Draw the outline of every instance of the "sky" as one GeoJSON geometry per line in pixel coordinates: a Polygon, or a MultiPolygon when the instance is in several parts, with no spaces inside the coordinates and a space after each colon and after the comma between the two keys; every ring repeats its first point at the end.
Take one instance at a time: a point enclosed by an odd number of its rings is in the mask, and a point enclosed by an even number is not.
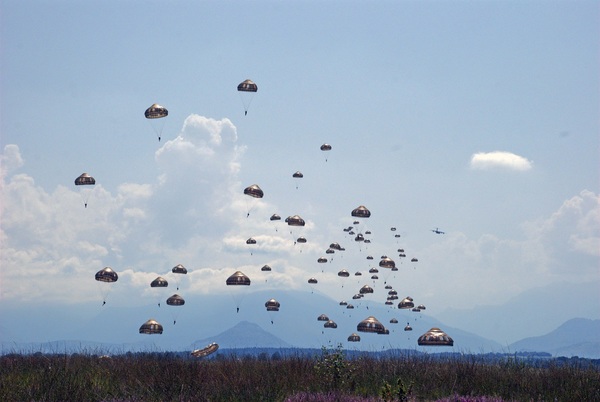
{"type": "MultiPolygon", "coordinates": [[[[399,272],[382,272],[397,291],[427,305],[429,313],[499,304],[531,289],[555,284],[600,282],[599,3],[594,1],[327,1],[170,1],[1,1],[0,6],[0,142],[1,160],[0,302],[34,310],[41,305],[68,308],[90,302],[90,314],[98,314],[102,300],[114,305],[154,305],[156,297],[148,283],[160,275],[179,283],[182,297],[228,293],[225,279],[239,269],[253,279],[249,291],[271,289],[312,291],[307,278],[318,278],[317,290],[336,300],[349,299],[363,283],[345,286],[338,270],[367,272],[384,254],[395,260],[399,272]],[[259,86],[245,113],[245,98],[235,88],[247,78],[259,86]],[[94,274],[108,265],[120,278],[111,286],[94,281],[94,274]],[[143,111],[156,102],[170,111],[165,119],[147,120],[143,111]],[[355,225],[350,212],[363,204],[372,214],[355,225]],[[86,171],[96,179],[95,186],[74,186],[74,179],[86,171]],[[265,193],[261,200],[244,195],[243,189],[257,183],[265,193]],[[294,214],[303,217],[305,227],[288,227],[282,219],[294,214]],[[342,230],[350,225],[372,242],[362,244],[342,230]],[[179,263],[189,270],[183,279],[169,272],[179,263]],[[331,242],[339,242],[346,251],[324,254],[331,242]],[[264,282],[263,264],[273,269],[264,282]],[[293,244],[299,235],[307,238],[307,244],[293,244]],[[282,217],[280,223],[268,220],[275,212],[282,217]],[[319,150],[324,142],[333,146],[329,152],[319,150]],[[327,264],[316,263],[321,255],[330,258],[327,264]]],[[[384,294],[381,280],[368,283],[384,294]]],[[[600,318],[600,299],[593,318],[600,318]]]]}

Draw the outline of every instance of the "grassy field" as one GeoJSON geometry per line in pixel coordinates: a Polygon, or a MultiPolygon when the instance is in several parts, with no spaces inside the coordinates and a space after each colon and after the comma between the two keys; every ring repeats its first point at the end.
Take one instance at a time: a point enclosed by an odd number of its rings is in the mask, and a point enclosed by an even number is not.
{"type": "Polygon", "coordinates": [[[312,357],[300,356],[236,356],[214,355],[208,359],[193,359],[166,353],[151,353],[129,354],[107,357],[84,353],[71,355],[11,354],[0,357],[0,400],[5,401],[288,401],[294,402],[367,401],[494,401],[600,401],[600,370],[597,366],[552,360],[543,363],[507,358],[493,362],[473,355],[458,357],[411,356],[400,353],[391,357],[379,358],[364,356],[348,358],[342,349],[324,349],[312,357]]]}

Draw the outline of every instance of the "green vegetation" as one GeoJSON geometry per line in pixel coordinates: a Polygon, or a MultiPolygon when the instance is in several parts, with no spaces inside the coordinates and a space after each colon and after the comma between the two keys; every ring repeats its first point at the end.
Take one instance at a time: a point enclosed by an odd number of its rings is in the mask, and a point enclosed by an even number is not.
{"type": "Polygon", "coordinates": [[[110,357],[91,354],[11,354],[0,357],[0,401],[204,401],[324,401],[464,401],[583,401],[600,400],[600,370],[595,366],[549,359],[543,365],[510,357],[491,361],[472,355],[442,357],[438,356],[402,354],[377,358],[366,354],[349,358],[341,348],[324,349],[311,356],[284,356],[278,355],[236,356],[219,353],[208,359],[195,359],[171,353],[129,353],[110,357]]]}

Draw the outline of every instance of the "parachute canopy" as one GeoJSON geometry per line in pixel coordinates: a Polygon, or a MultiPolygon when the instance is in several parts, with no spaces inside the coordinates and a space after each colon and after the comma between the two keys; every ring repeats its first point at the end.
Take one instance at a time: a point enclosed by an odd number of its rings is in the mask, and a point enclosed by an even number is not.
{"type": "Polygon", "coordinates": [[[371,213],[365,206],[361,205],[353,210],[351,213],[352,217],[369,218],[371,214],[371,213]]]}
{"type": "Polygon", "coordinates": [[[354,333],[353,333],[347,338],[348,342],[360,342],[360,336],[358,334],[354,333]]]}
{"type": "Polygon", "coordinates": [[[163,326],[159,323],[153,319],[150,319],[143,324],[142,324],[140,328],[139,329],[139,333],[142,334],[162,334],[163,330],[163,326]]]}
{"type": "Polygon", "coordinates": [[[254,185],[249,186],[244,189],[244,194],[248,195],[255,198],[263,198],[264,194],[263,190],[256,184],[252,184],[254,185]]]}
{"type": "Polygon", "coordinates": [[[356,329],[360,332],[379,333],[385,333],[385,328],[382,323],[372,316],[370,316],[365,319],[359,322],[356,329]]]}
{"type": "Polygon", "coordinates": [[[363,294],[372,293],[374,292],[373,288],[372,288],[368,285],[364,285],[359,291],[359,293],[365,295],[363,294]]]}
{"type": "Polygon", "coordinates": [[[167,299],[166,304],[172,306],[181,306],[185,304],[185,300],[180,296],[177,294],[175,294],[173,295],[167,299]]]}
{"type": "Polygon", "coordinates": [[[76,186],[83,185],[95,185],[95,180],[92,176],[87,173],[82,173],[81,175],[76,178],[74,182],[76,186]]]}
{"type": "Polygon", "coordinates": [[[249,79],[246,79],[237,86],[237,90],[241,92],[257,92],[257,86],[254,82],[249,79]]]}
{"type": "Polygon", "coordinates": [[[113,270],[109,267],[106,267],[96,273],[95,276],[96,281],[105,282],[116,282],[118,279],[118,274],[113,270]]]}
{"type": "Polygon", "coordinates": [[[150,286],[154,288],[155,287],[168,287],[168,281],[164,278],[159,276],[151,282],[150,286]]]}
{"type": "Polygon", "coordinates": [[[191,355],[198,358],[207,356],[217,351],[219,347],[220,346],[216,343],[212,343],[201,349],[197,349],[191,352],[191,355]]]}
{"type": "Polygon", "coordinates": [[[324,323],[324,328],[337,328],[337,323],[336,323],[332,320],[328,320],[328,321],[324,323]]]}
{"type": "Polygon", "coordinates": [[[386,268],[390,268],[390,269],[395,267],[395,263],[392,259],[388,257],[385,257],[381,259],[379,263],[379,267],[386,268]]]}
{"type": "Polygon", "coordinates": [[[453,346],[454,342],[452,338],[439,328],[434,327],[422,335],[418,339],[418,345],[423,346],[453,346]]]}
{"type": "Polygon", "coordinates": [[[162,118],[168,116],[168,110],[164,107],[156,103],[147,108],[144,114],[147,119],[153,119],[162,118]]]}
{"type": "Polygon", "coordinates": [[[305,226],[305,221],[298,215],[292,215],[294,216],[290,216],[285,220],[289,226],[305,226]]]}
{"type": "Polygon", "coordinates": [[[345,269],[343,269],[339,271],[337,275],[340,277],[346,277],[346,278],[350,276],[350,273],[345,269]]]}
{"type": "Polygon", "coordinates": [[[187,274],[187,269],[181,264],[179,264],[172,268],[172,272],[174,273],[181,274],[187,274]]]}
{"type": "Polygon", "coordinates": [[[245,286],[249,286],[251,282],[249,277],[244,274],[240,271],[236,271],[236,272],[229,277],[228,277],[226,281],[226,285],[231,286],[237,286],[241,285],[245,286]]]}
{"type": "Polygon", "coordinates": [[[281,219],[280,215],[276,214],[273,214],[270,218],[271,221],[274,221],[281,220],[281,219]]]}
{"type": "Polygon", "coordinates": [[[333,147],[329,144],[325,143],[320,146],[320,150],[325,151],[330,151],[332,148],[333,147]]]}
{"type": "Polygon", "coordinates": [[[317,317],[318,322],[319,321],[329,321],[329,317],[327,315],[323,314],[322,314],[317,317]]]}
{"type": "Polygon", "coordinates": [[[398,307],[400,309],[410,309],[414,307],[414,303],[412,299],[413,298],[407,297],[405,298],[399,302],[398,307]]]}
{"type": "Polygon", "coordinates": [[[279,311],[280,305],[280,303],[275,299],[269,299],[265,304],[267,311],[279,311]]]}
{"type": "Polygon", "coordinates": [[[252,80],[246,79],[237,86],[237,89],[241,99],[244,106],[245,115],[247,115],[247,112],[254,96],[257,91],[257,86],[252,80]]]}
{"type": "Polygon", "coordinates": [[[301,171],[295,171],[297,172],[293,173],[292,177],[295,178],[303,178],[303,173],[299,172],[301,171]]]}

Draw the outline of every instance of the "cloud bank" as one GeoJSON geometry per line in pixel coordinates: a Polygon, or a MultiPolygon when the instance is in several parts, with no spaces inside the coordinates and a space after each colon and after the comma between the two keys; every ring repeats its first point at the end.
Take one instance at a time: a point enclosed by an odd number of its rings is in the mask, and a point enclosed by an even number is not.
{"type": "MultiPolygon", "coordinates": [[[[122,183],[113,194],[97,183],[90,197],[88,208],[84,208],[79,189],[70,183],[48,192],[36,184],[33,177],[21,171],[27,167],[17,145],[6,145],[2,155],[0,250],[0,299],[18,302],[41,300],[69,303],[98,300],[100,291],[92,276],[105,266],[110,266],[121,275],[111,297],[121,297],[129,303],[145,303],[146,298],[153,298],[148,283],[158,275],[169,277],[171,268],[181,262],[190,272],[182,280],[183,294],[207,294],[227,292],[224,279],[239,269],[253,278],[253,288],[270,287],[311,290],[306,279],[314,276],[319,278],[318,289],[340,299],[349,299],[356,290],[348,285],[344,290],[337,274],[343,267],[351,271],[368,270],[365,248],[351,238],[341,239],[343,232],[329,221],[310,221],[293,234],[283,221],[274,224],[268,218],[278,206],[244,195],[239,176],[244,148],[237,143],[236,127],[227,119],[217,120],[190,114],[183,124],[180,134],[156,151],[155,160],[161,173],[150,183],[122,183]],[[348,250],[331,255],[328,264],[316,264],[330,242],[339,239],[348,250]],[[299,235],[309,238],[309,243],[293,245],[299,235]],[[266,263],[274,270],[267,275],[259,270],[266,263]],[[244,242],[251,236],[258,244],[250,246],[244,242]]],[[[550,216],[523,225],[523,240],[503,239],[487,233],[474,240],[459,232],[445,234],[418,250],[419,264],[397,261],[401,267],[398,278],[404,292],[426,302],[465,308],[474,298],[480,302],[497,300],[531,287],[575,277],[579,280],[596,279],[600,244],[600,196],[585,190],[566,201],[550,216]]],[[[387,245],[380,235],[371,252],[377,256],[380,248],[387,253],[398,247],[392,238],[387,245]]],[[[520,157],[508,158],[502,153],[490,159],[515,167],[520,157]]],[[[364,284],[348,278],[357,288],[364,284]]]]}
{"type": "Polygon", "coordinates": [[[478,170],[486,170],[495,168],[522,171],[530,170],[533,166],[534,163],[523,157],[510,152],[500,151],[494,151],[492,152],[481,152],[473,154],[470,161],[470,168],[478,170]]]}

